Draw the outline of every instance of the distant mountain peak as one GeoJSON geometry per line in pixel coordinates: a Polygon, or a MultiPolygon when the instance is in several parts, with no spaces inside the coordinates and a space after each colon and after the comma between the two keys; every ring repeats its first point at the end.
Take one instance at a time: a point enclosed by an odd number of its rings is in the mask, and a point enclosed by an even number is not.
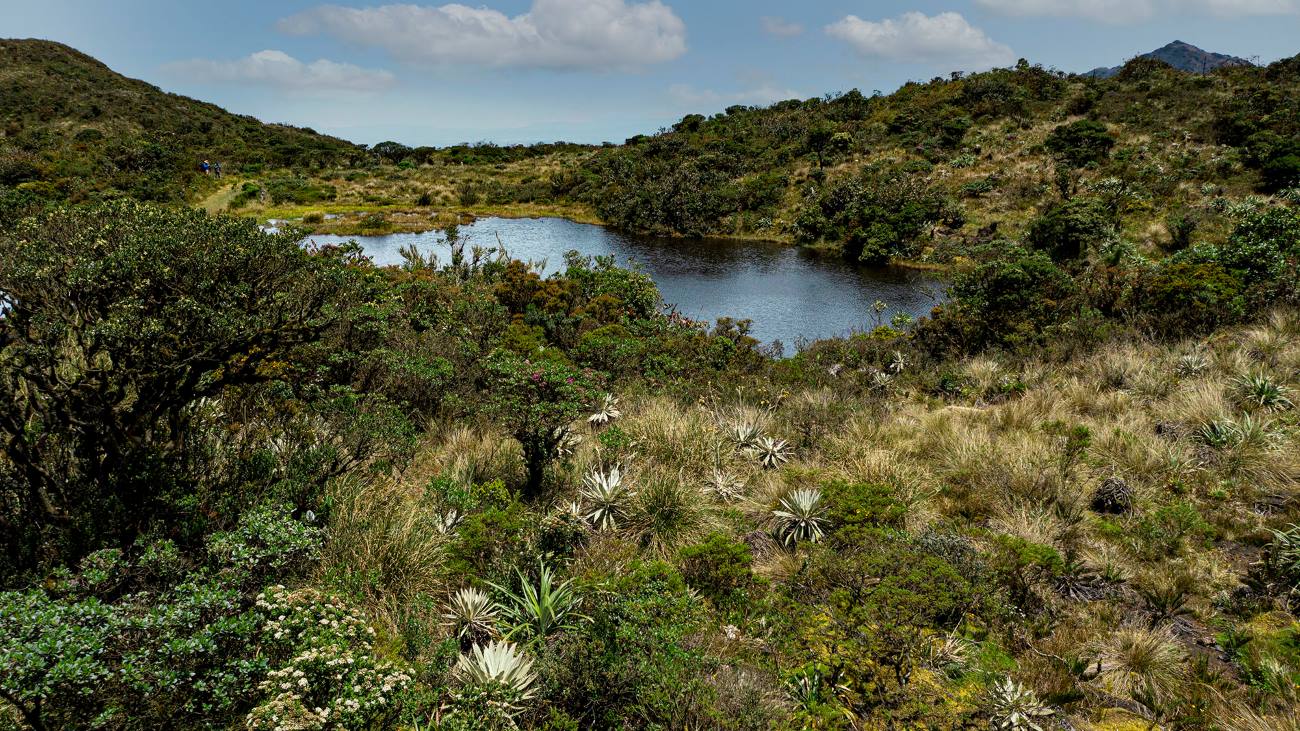
{"type": "MultiPolygon", "coordinates": [[[[1178,70],[1191,73],[1209,73],[1219,68],[1255,65],[1250,61],[1239,57],[1206,51],[1196,46],[1181,40],[1175,40],[1160,48],[1136,57],[1159,60],[1178,70]]],[[[1116,75],[1123,67],[1117,66],[1108,68],[1103,67],[1087,72],[1087,76],[1106,78],[1116,75]]]]}

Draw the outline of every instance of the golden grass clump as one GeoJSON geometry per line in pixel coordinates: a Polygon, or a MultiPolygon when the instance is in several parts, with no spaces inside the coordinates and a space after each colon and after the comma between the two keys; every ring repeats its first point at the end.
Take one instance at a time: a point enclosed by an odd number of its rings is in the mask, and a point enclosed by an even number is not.
{"type": "Polygon", "coordinates": [[[329,499],[333,507],[329,517],[329,539],[323,550],[320,571],[327,581],[339,584],[352,595],[363,597],[369,616],[391,624],[417,596],[434,594],[442,588],[440,575],[446,536],[439,528],[444,518],[423,496],[422,488],[383,477],[374,479],[348,478],[335,481],[329,488],[329,499]]]}
{"type": "Polygon", "coordinates": [[[458,425],[432,430],[422,441],[423,447],[416,455],[412,465],[405,476],[409,480],[441,476],[466,484],[476,484],[502,478],[507,484],[519,484],[525,478],[521,451],[517,442],[494,430],[473,425],[458,425]]]}
{"type": "Polygon", "coordinates": [[[1098,648],[1097,660],[1100,670],[1095,682],[1101,690],[1145,706],[1148,701],[1168,699],[1181,689],[1186,676],[1186,652],[1167,628],[1149,629],[1138,626],[1127,626],[1114,631],[1098,648]]]}

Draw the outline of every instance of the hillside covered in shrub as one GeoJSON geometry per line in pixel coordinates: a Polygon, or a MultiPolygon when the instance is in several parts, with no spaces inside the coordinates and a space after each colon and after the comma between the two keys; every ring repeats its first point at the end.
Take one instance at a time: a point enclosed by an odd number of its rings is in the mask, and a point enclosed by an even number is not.
{"type": "Polygon", "coordinates": [[[635,230],[680,235],[750,235],[843,246],[851,256],[949,259],[971,240],[992,231],[1015,235],[1063,200],[1076,199],[1105,208],[1090,224],[1122,231],[1150,248],[1172,245],[1217,196],[1279,191],[1300,183],[1300,63],[1294,57],[1265,67],[1227,67],[1208,75],[1190,74],[1151,59],[1136,59],[1108,80],[1064,74],[1023,63],[1013,68],[909,84],[891,94],[867,96],[857,91],[763,107],[734,106],[714,116],[690,115],[660,134],[630,138],[624,146],[599,151],[582,167],[586,177],[576,189],[611,224],[635,230]]]}
{"type": "Polygon", "coordinates": [[[17,728],[567,728],[1031,728],[1093,728],[1278,729],[1296,725],[1298,551],[1300,327],[1296,301],[1300,211],[1279,201],[1231,209],[1228,241],[1156,263],[1125,257],[1087,269],[1061,267],[1048,254],[1005,242],[952,284],[952,300],[908,332],[886,327],[773,360],[736,322],[696,323],[664,310],[649,278],[606,261],[571,257],[564,272],[543,279],[526,264],[457,244],[446,262],[409,252],[403,267],[375,268],[352,246],[303,251],[295,233],[263,233],[253,221],[133,202],[49,209],[0,233],[0,577],[0,723],[17,728]]]}
{"type": "Polygon", "coordinates": [[[343,140],[284,125],[265,124],[251,117],[234,115],[214,105],[162,91],[152,85],[117,74],[98,61],[60,43],[38,40],[2,39],[0,49],[0,185],[17,187],[44,198],[80,201],[119,194],[154,201],[185,201],[196,192],[201,160],[222,161],[229,172],[288,168],[311,169],[343,162],[361,155],[361,148],[343,140]]]}

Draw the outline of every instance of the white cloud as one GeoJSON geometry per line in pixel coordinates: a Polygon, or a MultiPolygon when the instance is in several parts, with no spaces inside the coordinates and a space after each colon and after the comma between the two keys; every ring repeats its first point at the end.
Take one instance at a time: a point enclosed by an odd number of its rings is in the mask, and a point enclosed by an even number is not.
{"type": "Polygon", "coordinates": [[[734,92],[720,92],[710,89],[698,88],[688,84],[675,84],[669,87],[669,94],[676,103],[690,107],[717,106],[729,106],[734,104],[765,105],[789,99],[803,99],[802,95],[797,91],[768,83],[764,83],[754,87],[734,92]]]}
{"type": "Polygon", "coordinates": [[[779,17],[769,16],[764,16],[759,19],[765,32],[770,35],[783,38],[787,38],[797,36],[803,33],[804,29],[802,25],[779,17]]]}
{"type": "Polygon", "coordinates": [[[982,30],[972,26],[958,13],[946,12],[931,16],[914,11],[907,12],[895,19],[868,22],[852,14],[824,28],[827,34],[851,45],[859,54],[907,62],[918,62],[948,68],[959,66],[964,70],[977,70],[1013,63],[1016,57],[1008,46],[994,41],[982,30]]]}
{"type": "Polygon", "coordinates": [[[1108,23],[1121,24],[1146,19],[1155,13],[1154,0],[977,0],[978,5],[1002,14],[1016,16],[1043,16],[1076,17],[1108,23]]]}
{"type": "Polygon", "coordinates": [[[1171,0],[1172,9],[1179,9],[1184,6],[1221,16],[1248,15],[1284,15],[1300,13],[1300,0],[1171,0]]]}
{"type": "Polygon", "coordinates": [[[623,0],[535,0],[527,13],[512,17],[491,8],[449,4],[439,6],[389,5],[357,9],[330,5],[320,6],[279,21],[279,30],[294,35],[326,34],[350,43],[381,48],[406,62],[432,64],[461,64],[500,67],[520,66],[565,69],[596,69],[629,68],[676,59],[686,52],[685,25],[672,9],[658,0],[628,3],[623,0]]]}
{"type": "Polygon", "coordinates": [[[348,63],[341,63],[322,59],[306,64],[279,50],[263,50],[233,61],[196,59],[168,64],[167,70],[178,75],[201,82],[221,82],[265,85],[287,90],[317,90],[373,91],[391,86],[395,81],[394,74],[385,70],[364,68],[348,63]]]}
{"type": "Polygon", "coordinates": [[[1171,15],[1183,13],[1199,13],[1225,17],[1248,15],[1280,15],[1300,13],[1300,0],[977,0],[977,4],[992,11],[1015,16],[1040,16],[1075,17],[1113,24],[1123,24],[1147,20],[1159,15],[1171,15]]]}

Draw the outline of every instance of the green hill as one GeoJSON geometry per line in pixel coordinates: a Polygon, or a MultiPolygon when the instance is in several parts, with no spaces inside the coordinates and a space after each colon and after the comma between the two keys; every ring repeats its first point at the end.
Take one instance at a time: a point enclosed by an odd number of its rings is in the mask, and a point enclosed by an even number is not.
{"type": "Polygon", "coordinates": [[[1154,245],[1162,243],[1152,226],[1189,209],[1205,209],[1215,198],[1286,189],[1300,179],[1300,57],[1261,67],[1227,67],[1208,75],[1193,75],[1145,58],[1128,63],[1113,79],[1069,75],[1022,63],[1015,68],[908,84],[891,95],[866,96],[856,91],[807,100],[790,100],[762,108],[736,106],[714,116],[689,115],[661,134],[636,137],[592,157],[572,195],[591,203],[606,222],[628,229],[679,235],[737,235],[847,246],[867,258],[924,256],[930,246],[941,259],[946,240],[960,248],[980,231],[996,226],[1000,235],[1017,235],[1043,209],[1066,199],[1103,199],[1119,193],[1128,201],[1111,220],[1131,241],[1154,245]],[[937,227],[934,243],[916,241],[922,230],[937,227]]]}
{"type": "Polygon", "coordinates": [[[277,167],[307,168],[336,163],[358,155],[362,149],[347,141],[284,125],[265,124],[253,118],[231,114],[215,105],[164,92],[149,84],[119,75],[97,60],[64,45],[50,41],[4,39],[0,43],[0,185],[22,187],[44,197],[77,200],[124,194],[146,200],[180,200],[193,190],[200,179],[197,168],[202,159],[221,160],[229,171],[277,167]]]}

